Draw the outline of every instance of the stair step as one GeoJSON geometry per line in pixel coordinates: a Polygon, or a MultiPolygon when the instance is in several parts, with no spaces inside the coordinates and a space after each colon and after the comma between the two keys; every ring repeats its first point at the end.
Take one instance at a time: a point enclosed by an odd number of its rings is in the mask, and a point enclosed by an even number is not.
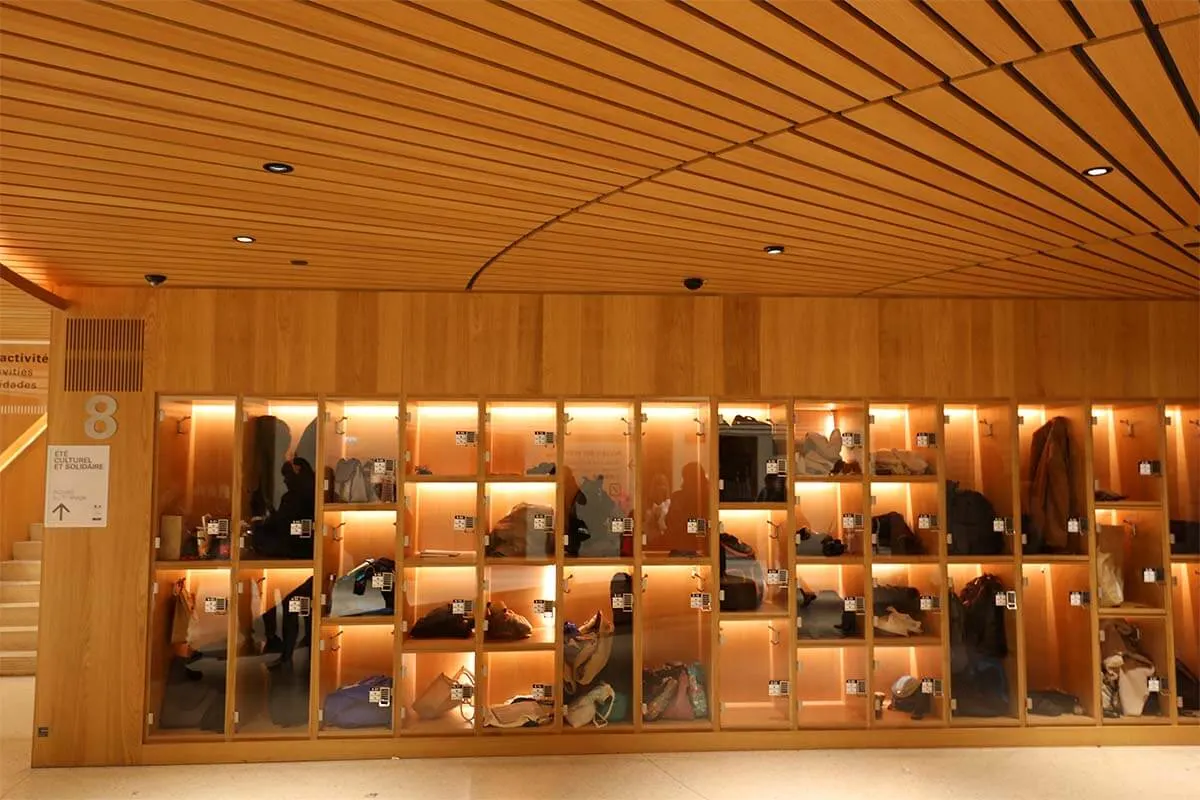
{"type": "Polygon", "coordinates": [[[44,523],[30,523],[28,529],[28,541],[42,541],[44,537],[44,523]]]}
{"type": "Polygon", "coordinates": [[[0,562],[0,581],[40,581],[41,567],[41,562],[36,560],[13,560],[0,562]]]}
{"type": "Polygon", "coordinates": [[[38,622],[39,610],[39,602],[2,602],[0,606],[0,626],[36,626],[38,622]]]}
{"type": "Polygon", "coordinates": [[[40,581],[0,581],[0,603],[15,603],[38,602],[40,598],[40,581]]]}
{"type": "Polygon", "coordinates": [[[26,676],[36,674],[37,651],[28,650],[26,651],[14,651],[0,652],[0,676],[26,676]]]}
{"type": "Polygon", "coordinates": [[[10,627],[0,627],[0,652],[15,651],[25,651],[36,650],[38,630],[37,626],[14,626],[10,627]]]}
{"type": "Polygon", "coordinates": [[[13,543],[13,555],[16,560],[40,561],[42,556],[42,541],[18,541],[13,543]]]}

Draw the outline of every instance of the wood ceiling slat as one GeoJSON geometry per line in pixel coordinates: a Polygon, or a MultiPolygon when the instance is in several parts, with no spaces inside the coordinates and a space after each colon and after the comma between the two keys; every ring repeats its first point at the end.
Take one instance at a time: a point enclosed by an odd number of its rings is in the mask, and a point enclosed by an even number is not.
{"type": "Polygon", "coordinates": [[[725,0],[690,0],[688,6],[695,9],[784,56],[797,62],[801,62],[863,98],[872,100],[891,95],[903,87],[885,74],[871,68],[856,58],[826,43],[819,37],[797,25],[780,23],[780,18],[766,4],[730,3],[725,0]]]}
{"type": "Polygon", "coordinates": [[[879,243],[852,239],[821,226],[803,228],[781,223],[766,223],[743,219],[731,219],[717,212],[675,208],[649,198],[621,197],[620,201],[594,205],[578,214],[584,218],[611,217],[634,221],[648,221],[661,227],[687,232],[714,230],[732,236],[745,237],[754,241],[759,249],[766,243],[782,240],[801,241],[807,243],[820,242],[836,246],[850,252],[858,251],[873,255],[892,254],[925,259],[928,263],[958,265],[964,262],[964,256],[945,255],[926,248],[917,248],[895,243],[879,243]]]}
{"type": "Polygon", "coordinates": [[[27,340],[48,341],[50,337],[51,315],[51,307],[6,282],[0,282],[0,339],[9,340],[27,340]]]}
{"type": "Polygon", "coordinates": [[[910,173],[892,171],[891,166],[903,167],[910,155],[902,151],[886,152],[886,145],[854,128],[835,122],[841,128],[836,132],[822,123],[804,128],[805,134],[829,131],[827,139],[831,144],[848,147],[854,155],[836,150],[821,141],[791,134],[773,137],[752,148],[744,148],[724,154],[720,160],[746,165],[763,171],[795,176],[808,183],[852,196],[857,195],[904,210],[917,210],[930,207],[1002,230],[1015,231],[1041,244],[1055,246],[1076,241],[1071,238],[982,204],[972,202],[949,192],[945,188],[913,179],[910,173]],[[886,169],[858,156],[874,156],[867,147],[874,147],[886,169]]]}
{"type": "Polygon", "coordinates": [[[1071,242],[1092,237],[1091,231],[1072,224],[1022,199],[1000,191],[977,180],[947,169],[939,164],[838,119],[831,119],[803,128],[803,137],[781,137],[771,140],[771,147],[798,149],[807,138],[852,152],[864,162],[860,165],[846,164],[843,169],[853,169],[860,174],[874,170],[874,180],[886,180],[878,173],[879,164],[939,190],[946,190],[958,195],[964,205],[974,209],[974,214],[985,214],[999,220],[1005,215],[1032,223],[1071,242]]]}
{"type": "Polygon", "coordinates": [[[537,144],[538,157],[530,157],[528,136],[448,121],[422,128],[363,113],[361,109],[349,111],[278,97],[97,56],[9,34],[0,38],[8,59],[6,70],[15,79],[58,86],[109,100],[132,103],[181,115],[211,117],[250,128],[366,147],[372,144],[410,143],[445,152],[462,152],[504,163],[522,164],[617,183],[640,177],[675,163],[673,159],[647,155],[634,160],[589,153],[583,142],[569,147],[542,141],[537,144]],[[320,126],[307,121],[319,117],[324,121],[320,126]],[[169,84],[172,91],[158,90],[169,84]]]}
{"type": "Polygon", "coordinates": [[[1200,108],[1200,17],[1160,27],[1160,32],[1170,52],[1171,57],[1195,105],[1200,108]]]}
{"type": "Polygon", "coordinates": [[[832,42],[907,88],[913,88],[937,82],[940,76],[905,50],[897,46],[873,28],[834,3],[813,2],[809,0],[769,0],[771,5],[822,37],[832,42]]]}
{"type": "Polygon", "coordinates": [[[1089,134],[1117,159],[1121,167],[1128,170],[1166,202],[1183,220],[1194,220],[1200,212],[1197,202],[1085,70],[1072,53],[1064,52],[1021,63],[1016,68],[1064,112],[1087,130],[1089,134]]]}
{"type": "Polygon", "coordinates": [[[915,4],[890,0],[847,0],[849,4],[931,63],[947,76],[962,75],[988,66],[962,45],[915,4]]]}
{"type": "MultiPolygon", "coordinates": [[[[700,83],[788,121],[799,122],[815,118],[820,115],[819,109],[807,102],[775,88],[765,81],[748,80],[730,67],[699,55],[661,36],[654,34],[591,5],[580,3],[547,3],[522,1],[509,4],[571,30],[584,39],[598,39],[658,68],[700,83]]],[[[365,8],[375,10],[376,6],[368,4],[365,8]]]]}
{"type": "Polygon", "coordinates": [[[1171,266],[1180,271],[1200,281],[1200,257],[1179,249],[1171,244],[1167,238],[1158,234],[1151,234],[1142,236],[1130,237],[1120,240],[1121,244],[1137,249],[1146,255],[1171,266]]]}
{"type": "Polygon", "coordinates": [[[798,199],[803,199],[862,215],[887,219],[893,222],[930,230],[939,229],[950,235],[952,230],[983,240],[998,248],[1016,252],[1039,249],[1049,242],[988,225],[982,225],[979,221],[889,192],[880,191],[866,184],[855,185],[839,176],[828,175],[808,166],[787,160],[777,155],[760,151],[762,158],[777,161],[781,167],[776,171],[767,171],[737,163],[725,158],[711,159],[695,163],[684,170],[662,176],[659,180],[670,183],[680,173],[696,173],[747,186],[757,186],[764,190],[798,199]],[[839,184],[843,191],[835,191],[817,184],[839,184]],[[904,210],[897,210],[897,203],[903,204],[904,210]]]}
{"type": "Polygon", "coordinates": [[[329,171],[355,183],[374,179],[384,184],[455,187],[466,193],[477,185],[502,189],[520,190],[543,197],[556,208],[568,209],[594,196],[596,184],[589,184],[593,191],[528,179],[530,172],[522,169],[512,170],[515,174],[495,174],[470,168],[471,158],[466,166],[403,159],[403,168],[397,168],[374,153],[360,153],[344,149],[330,153],[286,148],[278,143],[266,145],[227,138],[218,138],[163,125],[141,124],[110,116],[100,116],[73,109],[27,102],[4,94],[11,85],[3,90],[5,136],[18,132],[46,139],[51,148],[59,147],[59,142],[86,142],[132,153],[140,160],[143,154],[161,155],[181,163],[190,159],[220,164],[235,164],[249,170],[259,170],[265,158],[284,160],[306,170],[311,167],[329,171]]]}
{"type": "MultiPolygon", "coordinates": [[[[716,208],[737,207],[744,209],[741,213],[775,210],[792,214],[798,219],[809,218],[848,230],[876,231],[890,238],[933,245],[984,256],[1022,251],[992,240],[985,243],[977,236],[933,223],[922,224],[911,216],[889,214],[886,210],[865,208],[861,205],[852,210],[822,207],[817,201],[798,192],[790,197],[786,193],[765,192],[761,189],[732,184],[728,181],[685,171],[675,171],[656,180],[631,189],[629,193],[639,193],[651,188],[670,187],[703,195],[705,204],[716,208]]],[[[687,195],[674,192],[669,194],[655,192],[655,196],[682,201],[687,195]]]]}
{"type": "MultiPolygon", "coordinates": [[[[7,11],[31,35],[45,41],[103,54],[117,54],[124,60],[281,96],[299,96],[310,102],[434,130],[466,122],[578,147],[590,142],[619,158],[630,157],[620,151],[624,147],[673,159],[691,158],[704,151],[582,115],[464,85],[454,98],[428,91],[414,91],[401,84],[384,82],[377,76],[366,77],[345,69],[336,69],[305,59],[279,54],[266,48],[239,45],[220,37],[205,37],[203,50],[194,34],[181,41],[182,28],[102,7],[89,8],[85,16],[93,26],[112,17],[120,36],[37,15],[27,14],[18,7],[7,11]],[[186,52],[175,46],[167,49],[153,39],[142,41],[132,38],[131,23],[138,29],[151,28],[161,36],[172,35],[172,43],[192,43],[186,52]],[[462,101],[481,93],[491,107],[462,101]],[[229,56],[240,57],[245,66],[231,61],[229,56]],[[234,50],[219,61],[214,55],[234,50]]],[[[704,146],[719,146],[720,140],[706,136],[704,146]]]]}
{"type": "MultiPolygon", "coordinates": [[[[1196,122],[1191,119],[1161,64],[1153,47],[1145,33],[1138,33],[1084,47],[1085,52],[1097,65],[1110,83],[1182,174],[1200,180],[1200,149],[1196,145],[1196,122]]],[[[1185,65],[1193,74],[1193,83],[1200,64],[1185,65]]]]}
{"type": "Polygon", "coordinates": [[[175,199],[211,205],[210,200],[251,203],[284,209],[293,208],[297,214],[308,214],[319,207],[325,212],[365,219],[410,215],[432,221],[459,221],[489,229],[522,232],[546,219],[546,215],[501,208],[491,208],[448,200],[395,194],[390,197],[383,193],[341,194],[324,191],[312,181],[289,180],[273,183],[267,180],[255,187],[237,185],[243,178],[232,180],[200,180],[195,176],[189,177],[185,186],[182,181],[163,183],[161,174],[139,174],[116,163],[101,170],[102,162],[90,161],[87,169],[75,169],[28,159],[28,151],[6,148],[4,163],[0,167],[0,176],[21,176],[28,181],[37,178],[47,179],[57,186],[68,185],[73,182],[119,186],[139,196],[165,195],[175,199]]]}
{"type": "MultiPolygon", "coordinates": [[[[431,28],[425,35],[459,43],[475,52],[485,52],[507,64],[517,63],[546,80],[565,80],[568,87],[573,86],[619,104],[643,110],[665,120],[672,120],[731,142],[746,140],[762,132],[786,126],[786,120],[710,90],[704,86],[663,72],[605,46],[583,40],[511,8],[479,2],[408,2],[405,8],[417,8],[435,20],[454,19],[461,23],[457,28],[431,28]],[[573,80],[574,71],[579,69],[581,77],[573,80]]],[[[406,17],[402,20],[409,30],[422,32],[435,21],[406,17]]]]}
{"type": "MultiPolygon", "coordinates": [[[[721,120],[712,115],[612,79],[601,72],[583,70],[573,64],[557,62],[533,51],[510,51],[504,42],[489,36],[476,41],[468,31],[459,30],[446,40],[466,43],[468,50],[494,54],[495,62],[488,62],[409,37],[400,40],[404,46],[397,49],[399,32],[382,31],[320,8],[279,3],[271,4],[271,12],[279,22],[250,15],[255,5],[231,9],[180,2],[152,4],[138,8],[140,18],[153,22],[149,16],[213,33],[220,45],[215,52],[224,55],[227,48],[267,50],[267,63],[289,63],[293,57],[301,57],[305,65],[297,71],[306,75],[312,67],[350,72],[365,80],[388,82],[387,92],[411,88],[425,95],[445,95],[506,113],[538,118],[540,107],[551,120],[564,120],[563,111],[651,134],[655,137],[704,150],[721,140],[736,141],[750,134],[750,130],[721,120]]],[[[156,31],[147,31],[150,42],[172,34],[156,31]]],[[[201,53],[215,46],[205,39],[201,53]]],[[[246,60],[244,55],[230,54],[227,58],[246,60]]],[[[326,81],[336,87],[340,80],[326,81]]]]}
{"type": "Polygon", "coordinates": [[[897,107],[886,104],[879,104],[847,113],[846,117],[873,130],[882,137],[904,145],[995,189],[1004,192],[1060,218],[1058,230],[1082,240],[1098,235],[1115,236],[1127,232],[1099,215],[1065,200],[1026,178],[1013,173],[1006,165],[984,156],[946,135],[937,127],[906,114],[897,107]]]}
{"type": "Polygon", "coordinates": [[[994,62],[1004,63],[1033,55],[1036,51],[1007,23],[992,4],[984,2],[963,2],[959,0],[928,0],[927,5],[994,62]]]}
{"type": "Polygon", "coordinates": [[[1146,280],[1148,276],[1157,276],[1154,282],[1160,285],[1167,281],[1179,291],[1191,293],[1195,293],[1197,287],[1195,281],[1189,279],[1178,271],[1149,259],[1142,259],[1143,265],[1136,264],[1136,253],[1115,243],[1105,243],[1112,248],[1095,246],[1069,248],[1049,254],[1055,258],[1089,266],[1115,273],[1124,272],[1146,280]]]}
{"type": "MultiPolygon", "coordinates": [[[[1025,90],[1013,76],[1005,72],[997,71],[968,77],[954,82],[955,87],[1047,151],[1069,165],[1077,173],[1089,167],[1106,164],[1107,158],[1058,118],[1053,112],[1025,90]]],[[[1122,172],[1116,171],[1095,182],[1096,189],[1109,195],[1148,221],[1152,227],[1171,227],[1179,222],[1155,196],[1145,191],[1122,172]]]]}
{"type": "MultiPolygon", "coordinates": [[[[553,241],[552,236],[563,235],[575,240],[592,241],[603,244],[617,242],[650,240],[670,243],[674,247],[683,248],[702,243],[707,250],[716,247],[727,249],[741,257],[760,256],[763,247],[761,235],[739,231],[705,229],[701,230],[660,227],[627,216],[617,217],[606,207],[604,215],[589,215],[586,211],[572,214],[559,223],[522,242],[519,247],[535,244],[545,239],[553,241]]],[[[923,266],[941,261],[920,253],[916,254],[894,250],[887,251],[867,250],[839,243],[831,243],[822,238],[811,237],[797,245],[792,246],[800,252],[822,253],[825,258],[842,260],[850,264],[858,263],[901,267],[906,266],[923,266]]]]}
{"type": "MultiPolygon", "coordinates": [[[[944,277],[940,276],[914,280],[891,289],[870,293],[874,296],[885,296],[892,291],[902,291],[910,294],[929,295],[945,295],[965,297],[998,296],[1026,297],[1032,295],[1042,298],[1071,297],[1069,285],[1053,279],[1022,278],[1002,269],[990,267],[975,267],[956,272],[944,277]]],[[[1130,294],[1124,289],[1109,287],[1097,287],[1094,291],[1096,296],[1107,297],[1121,297],[1130,294]]],[[[1140,292],[1134,293],[1141,296],[1163,296],[1140,292]]]]}
{"type": "Polygon", "coordinates": [[[1000,0],[1001,5],[1007,10],[1033,39],[1037,41],[1044,52],[1068,47],[1086,41],[1086,35],[1073,20],[1062,2],[1054,2],[1050,0],[1000,0]]]}
{"type": "Polygon", "coordinates": [[[64,180],[29,174],[7,167],[2,175],[10,195],[55,198],[73,202],[99,202],[105,205],[123,205],[128,202],[167,204],[186,213],[201,213],[217,204],[222,209],[221,216],[253,220],[264,207],[286,215],[280,219],[294,218],[298,215],[318,223],[334,225],[355,222],[432,233],[445,233],[451,236],[481,234],[498,241],[506,241],[520,235],[527,227],[513,221],[507,223],[486,221],[478,217],[422,214],[419,206],[392,207],[393,213],[366,213],[367,207],[358,206],[336,209],[327,206],[306,210],[305,204],[292,201],[282,201],[272,193],[207,192],[203,194],[172,192],[169,187],[155,186],[154,182],[127,178],[90,181],[81,173],[73,179],[64,180]],[[72,200],[72,190],[77,194],[77,200],[72,200]],[[221,201],[215,205],[209,198],[221,201]]]}
{"type": "Polygon", "coordinates": [[[954,274],[984,274],[977,271],[986,270],[995,275],[1005,274],[1009,280],[1040,283],[1060,295],[1072,295],[1096,287],[1115,292],[1125,292],[1137,295],[1164,294],[1178,294],[1180,288],[1171,284],[1152,286],[1133,271],[1122,274],[1055,258],[1044,253],[1017,259],[1003,260],[956,270],[954,274]]]}
{"type": "Polygon", "coordinates": [[[1102,38],[1134,30],[1140,29],[1142,24],[1131,0],[1071,0],[1074,6],[1097,37],[1102,38]]]}
{"type": "Polygon", "coordinates": [[[1086,283],[1093,282],[1121,285],[1130,290],[1181,292],[1188,290],[1187,283],[1179,281],[1178,276],[1157,274],[1106,259],[1096,258],[1092,253],[1075,248],[1055,252],[1054,254],[1040,254],[1022,257],[1014,262],[1026,265],[1037,271],[1067,274],[1077,276],[1086,283]]]}
{"type": "MultiPolygon", "coordinates": [[[[80,158],[90,171],[162,180],[163,172],[174,172],[176,184],[186,182],[189,186],[242,187],[255,183],[249,168],[195,160],[183,162],[149,153],[134,153],[61,140],[53,140],[5,132],[5,160],[39,165],[50,174],[69,175],[77,168],[64,163],[67,158],[80,158]]],[[[514,192],[506,198],[490,195],[497,190],[480,184],[472,185],[470,194],[425,184],[414,186],[402,183],[372,180],[367,176],[359,183],[344,182],[346,175],[307,168],[303,172],[285,178],[285,189],[316,193],[333,198],[344,197],[349,200],[365,198],[418,203],[434,208],[441,207],[516,219],[546,219],[556,214],[560,208],[544,202],[530,202],[514,192]]],[[[272,178],[264,174],[263,185],[268,185],[272,178]]]]}
{"type": "MultiPolygon", "coordinates": [[[[1161,231],[1158,233],[1181,247],[1185,247],[1190,243],[1196,243],[1200,244],[1200,231],[1193,227],[1161,231]]],[[[1188,248],[1191,253],[1196,257],[1200,257],[1200,248],[1188,248]]]]}
{"type": "Polygon", "coordinates": [[[727,32],[709,18],[689,12],[685,6],[661,3],[645,3],[640,0],[596,0],[600,5],[624,17],[656,30],[660,35],[688,46],[744,73],[765,81],[826,111],[842,110],[862,102],[863,98],[807,69],[798,68],[797,64],[738,35],[727,32]]]}
{"type": "Polygon", "coordinates": [[[1104,256],[1117,263],[1131,265],[1151,274],[1163,276],[1192,287],[1200,287],[1200,265],[1193,261],[1176,267],[1163,262],[1132,247],[1125,246],[1122,242],[1106,241],[1087,244],[1081,249],[1104,256]]]}
{"type": "Polygon", "coordinates": [[[1200,14],[1200,0],[1142,0],[1152,20],[1156,23],[1161,24],[1187,17],[1191,17],[1200,14]]]}
{"type": "MultiPolygon", "coordinates": [[[[1028,178],[1077,203],[1096,217],[1111,222],[1113,226],[1097,230],[1104,235],[1118,235],[1122,232],[1148,231],[1151,226],[1095,189],[1095,182],[1088,181],[1077,172],[1070,171],[1016,137],[943,87],[939,86],[902,96],[896,101],[919,114],[931,123],[964,139],[1009,167],[1019,170],[1028,178]]],[[[1082,223],[1088,218],[1076,215],[1074,219],[1082,223]]],[[[990,180],[994,186],[998,181],[990,180]]]]}

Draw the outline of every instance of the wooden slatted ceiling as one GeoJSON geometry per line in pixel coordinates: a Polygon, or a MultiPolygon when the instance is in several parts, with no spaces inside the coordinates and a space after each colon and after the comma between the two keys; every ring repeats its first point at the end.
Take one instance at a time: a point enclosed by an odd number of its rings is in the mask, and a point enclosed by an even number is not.
{"type": "Polygon", "coordinates": [[[145,272],[165,272],[173,285],[452,289],[579,291],[676,291],[683,275],[704,275],[708,292],[1197,297],[1199,196],[1200,1],[722,0],[425,0],[397,2],[210,0],[0,0],[3,149],[0,159],[0,260],[35,280],[87,284],[138,283],[145,272]],[[271,176],[259,168],[270,159],[294,163],[294,175],[271,176]],[[1103,163],[1118,169],[1099,180],[1079,171],[1103,163]],[[258,237],[251,247],[231,241],[242,232],[258,237]],[[761,252],[775,242],[788,247],[781,257],[761,252]]]}
{"type": "Polygon", "coordinates": [[[48,341],[50,337],[51,315],[51,307],[21,290],[4,281],[0,281],[0,341],[48,341]]]}

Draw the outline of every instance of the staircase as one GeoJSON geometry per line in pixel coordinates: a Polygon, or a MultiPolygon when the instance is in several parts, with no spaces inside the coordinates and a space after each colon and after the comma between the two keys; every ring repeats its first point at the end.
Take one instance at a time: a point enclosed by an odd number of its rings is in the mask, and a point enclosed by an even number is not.
{"type": "Polygon", "coordinates": [[[33,675],[36,669],[36,656],[43,526],[39,522],[29,525],[29,540],[13,544],[13,560],[0,562],[0,676],[33,675]]]}

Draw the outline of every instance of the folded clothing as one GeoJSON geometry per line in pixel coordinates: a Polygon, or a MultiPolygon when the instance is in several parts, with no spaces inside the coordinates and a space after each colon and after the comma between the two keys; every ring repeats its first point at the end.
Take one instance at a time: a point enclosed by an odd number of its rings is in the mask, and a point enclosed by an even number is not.
{"type": "Polygon", "coordinates": [[[808,432],[798,446],[796,457],[800,473],[808,475],[832,475],[841,460],[842,441],[840,431],[835,428],[828,436],[815,432],[808,432]]]}
{"type": "Polygon", "coordinates": [[[483,709],[483,727],[511,728],[528,727],[537,727],[550,724],[554,717],[554,708],[553,701],[521,696],[511,698],[504,703],[488,706],[483,709]]]}
{"type": "Polygon", "coordinates": [[[912,451],[895,449],[883,449],[872,452],[873,475],[915,475],[932,474],[932,468],[926,460],[912,451]]]}

